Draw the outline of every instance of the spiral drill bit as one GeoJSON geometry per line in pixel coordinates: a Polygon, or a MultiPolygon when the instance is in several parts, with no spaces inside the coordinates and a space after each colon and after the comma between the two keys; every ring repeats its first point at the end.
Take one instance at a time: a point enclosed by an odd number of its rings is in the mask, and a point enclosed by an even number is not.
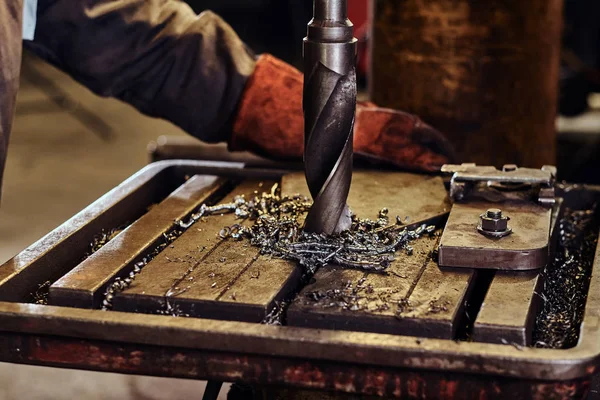
{"type": "Polygon", "coordinates": [[[305,221],[305,230],[316,233],[333,234],[350,228],[351,222],[350,212],[346,203],[352,179],[353,133],[357,91],[356,84],[356,69],[357,41],[353,36],[353,26],[348,17],[347,0],[314,0],[314,17],[308,25],[308,33],[304,41],[305,76],[303,104],[305,123],[305,144],[304,161],[306,178],[314,203],[305,221]]]}

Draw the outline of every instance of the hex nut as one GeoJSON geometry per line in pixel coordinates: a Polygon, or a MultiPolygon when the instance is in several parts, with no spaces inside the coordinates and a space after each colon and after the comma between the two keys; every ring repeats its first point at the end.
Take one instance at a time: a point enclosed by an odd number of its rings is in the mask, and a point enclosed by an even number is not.
{"type": "Polygon", "coordinates": [[[478,227],[478,231],[483,235],[497,238],[506,236],[512,233],[512,229],[508,225],[509,217],[504,215],[500,209],[490,209],[480,215],[480,221],[478,227]]]}

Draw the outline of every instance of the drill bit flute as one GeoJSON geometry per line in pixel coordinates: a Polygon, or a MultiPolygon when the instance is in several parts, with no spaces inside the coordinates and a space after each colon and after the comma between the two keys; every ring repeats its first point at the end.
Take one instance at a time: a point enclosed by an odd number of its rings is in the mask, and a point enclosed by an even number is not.
{"type": "Polygon", "coordinates": [[[347,0],[314,0],[314,17],[308,26],[308,33],[304,41],[305,76],[303,104],[305,121],[305,144],[304,161],[306,178],[314,203],[306,219],[305,230],[316,233],[333,234],[350,228],[351,224],[350,212],[346,204],[352,178],[353,136],[354,120],[356,108],[356,67],[357,41],[353,36],[353,25],[348,19],[347,0]]]}

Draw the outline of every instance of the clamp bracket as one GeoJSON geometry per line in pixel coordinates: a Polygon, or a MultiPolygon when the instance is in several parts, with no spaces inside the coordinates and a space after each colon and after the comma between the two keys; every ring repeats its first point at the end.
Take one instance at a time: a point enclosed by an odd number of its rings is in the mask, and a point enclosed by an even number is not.
{"type": "Polygon", "coordinates": [[[442,166],[442,172],[453,175],[450,181],[450,197],[454,203],[440,242],[439,253],[439,266],[510,270],[529,270],[542,268],[547,263],[548,257],[553,209],[557,202],[555,195],[556,167],[546,166],[540,169],[520,168],[515,165],[505,165],[501,171],[492,166],[478,166],[474,164],[442,166]]]}

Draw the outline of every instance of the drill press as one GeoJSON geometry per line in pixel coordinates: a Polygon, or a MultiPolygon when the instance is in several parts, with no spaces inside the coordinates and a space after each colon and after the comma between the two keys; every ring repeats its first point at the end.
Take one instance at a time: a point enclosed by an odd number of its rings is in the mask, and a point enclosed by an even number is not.
{"type": "Polygon", "coordinates": [[[303,103],[305,120],[305,148],[304,159],[306,180],[315,204],[306,218],[305,229],[311,232],[329,234],[338,233],[349,228],[351,223],[350,212],[346,203],[352,178],[353,132],[357,90],[356,83],[356,67],[357,41],[353,35],[353,26],[348,17],[347,0],[314,0],[314,18],[309,22],[307,36],[304,40],[305,78],[303,103]]]}

